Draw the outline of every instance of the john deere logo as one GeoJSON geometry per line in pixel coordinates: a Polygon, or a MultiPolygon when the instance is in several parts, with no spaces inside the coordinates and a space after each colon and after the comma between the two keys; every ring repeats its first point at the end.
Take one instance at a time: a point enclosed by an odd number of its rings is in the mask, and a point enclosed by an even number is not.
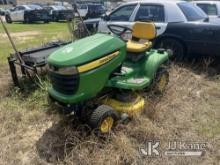
{"type": "Polygon", "coordinates": [[[100,64],[104,64],[111,60],[118,55],[119,52],[114,52],[116,53],[113,53],[101,59],[100,60],[100,64]]]}
{"type": "Polygon", "coordinates": [[[67,53],[67,54],[73,51],[73,48],[72,47],[68,47],[64,49],[63,52],[63,53],[67,53]]]}
{"type": "Polygon", "coordinates": [[[119,51],[117,51],[115,52],[110,54],[106,56],[91,62],[78,67],[77,70],[78,68],[79,73],[80,73],[84,72],[89,71],[103,65],[111,60],[115,57],[119,55],[119,51]]]}

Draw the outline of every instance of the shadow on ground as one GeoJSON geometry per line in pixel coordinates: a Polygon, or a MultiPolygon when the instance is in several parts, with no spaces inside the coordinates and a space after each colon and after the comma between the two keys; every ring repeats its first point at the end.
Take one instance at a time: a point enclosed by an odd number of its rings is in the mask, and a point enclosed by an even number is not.
{"type": "Polygon", "coordinates": [[[89,138],[91,138],[91,132],[88,126],[83,124],[78,120],[72,117],[66,117],[62,116],[62,119],[58,122],[53,124],[52,127],[48,128],[41,137],[36,143],[36,147],[39,157],[47,162],[52,163],[56,163],[64,160],[66,156],[68,156],[72,149],[82,142],[89,138]]]}
{"type": "MultiPolygon", "coordinates": [[[[119,121],[114,129],[114,132],[112,132],[108,135],[104,136],[96,136],[95,134],[88,126],[78,119],[71,116],[64,116],[60,110],[59,116],[62,118],[57,122],[53,123],[51,127],[46,130],[36,143],[37,152],[40,158],[45,161],[49,163],[56,163],[68,161],[68,159],[73,158],[77,162],[78,158],[80,162],[83,162],[80,157],[80,153],[76,152],[83,150],[82,152],[88,152],[90,153],[95,152],[99,153],[113,143],[116,143],[118,135],[116,134],[126,134],[129,132],[129,136],[139,141],[143,142],[147,135],[146,134],[142,134],[138,131],[131,131],[127,131],[131,124],[137,125],[140,121],[135,119],[122,122],[123,121],[119,121]],[[72,155],[75,153],[77,155],[72,155]]],[[[144,109],[141,117],[147,117],[154,122],[155,108],[156,104],[158,103],[161,97],[157,98],[155,96],[151,96],[148,101],[148,108],[144,109]]],[[[149,137],[153,137],[153,133],[149,133],[149,137]]],[[[50,115],[51,111],[47,111],[47,115],[50,115]]],[[[51,110],[54,109],[50,107],[51,110]]]]}
{"type": "Polygon", "coordinates": [[[63,160],[65,156],[65,152],[68,147],[66,144],[66,134],[65,136],[66,126],[67,126],[65,121],[63,120],[55,124],[50,128],[46,130],[41,138],[37,141],[36,146],[38,154],[39,155],[41,159],[45,160],[48,162],[56,162],[59,160],[63,160]]]}

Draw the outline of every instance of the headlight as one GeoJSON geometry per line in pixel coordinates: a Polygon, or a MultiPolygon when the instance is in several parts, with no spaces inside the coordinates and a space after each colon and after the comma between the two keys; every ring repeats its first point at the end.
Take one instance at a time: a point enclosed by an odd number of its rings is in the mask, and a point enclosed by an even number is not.
{"type": "Polygon", "coordinates": [[[76,67],[66,67],[64,68],[60,68],[58,69],[58,73],[64,75],[72,75],[77,74],[77,70],[76,67]]]}
{"type": "Polygon", "coordinates": [[[54,72],[58,74],[65,75],[72,75],[77,74],[77,70],[75,66],[71,67],[66,67],[60,68],[53,66],[49,65],[49,70],[52,72],[54,72]]]}

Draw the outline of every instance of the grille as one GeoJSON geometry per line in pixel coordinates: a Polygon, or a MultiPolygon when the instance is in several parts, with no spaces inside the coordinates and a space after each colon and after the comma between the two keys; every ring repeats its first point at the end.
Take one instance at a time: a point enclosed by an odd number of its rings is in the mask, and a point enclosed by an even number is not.
{"type": "Polygon", "coordinates": [[[79,76],[78,74],[72,75],[62,75],[52,72],[49,73],[49,74],[52,85],[55,90],[63,94],[70,95],[71,95],[77,92],[79,85],[79,76]]]}

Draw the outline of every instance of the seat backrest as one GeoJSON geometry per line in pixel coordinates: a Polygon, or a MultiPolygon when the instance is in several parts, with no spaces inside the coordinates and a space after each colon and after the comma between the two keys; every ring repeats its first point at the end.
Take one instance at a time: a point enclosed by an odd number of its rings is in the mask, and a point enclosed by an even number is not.
{"type": "Polygon", "coordinates": [[[150,22],[135,22],[135,24],[133,26],[132,31],[133,29],[132,33],[132,37],[134,37],[140,39],[145,39],[150,40],[155,38],[156,36],[156,28],[154,23],[150,22]]]}

